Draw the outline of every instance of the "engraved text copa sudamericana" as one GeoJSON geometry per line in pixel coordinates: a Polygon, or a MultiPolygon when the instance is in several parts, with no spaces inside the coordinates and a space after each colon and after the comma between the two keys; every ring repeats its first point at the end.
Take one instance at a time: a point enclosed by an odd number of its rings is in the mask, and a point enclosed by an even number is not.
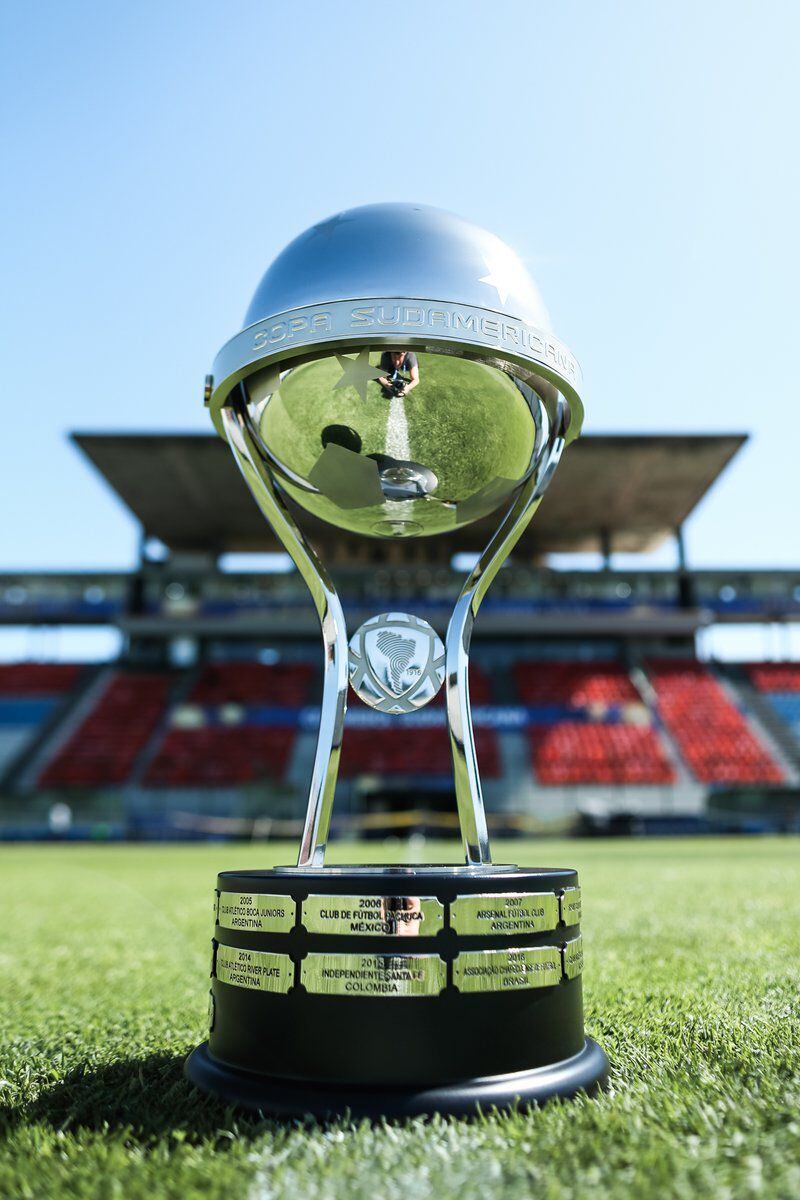
{"type": "Polygon", "coordinates": [[[426,306],[421,304],[394,304],[386,303],[354,307],[346,305],[305,312],[299,310],[284,314],[265,325],[260,324],[247,331],[253,351],[261,352],[284,343],[301,342],[305,345],[315,340],[360,333],[366,330],[381,332],[397,328],[410,336],[436,336],[444,331],[466,341],[477,339],[487,346],[494,346],[529,355],[533,361],[548,365],[562,373],[577,386],[580,381],[580,369],[576,359],[557,338],[523,322],[500,317],[489,311],[463,307],[426,306]]]}

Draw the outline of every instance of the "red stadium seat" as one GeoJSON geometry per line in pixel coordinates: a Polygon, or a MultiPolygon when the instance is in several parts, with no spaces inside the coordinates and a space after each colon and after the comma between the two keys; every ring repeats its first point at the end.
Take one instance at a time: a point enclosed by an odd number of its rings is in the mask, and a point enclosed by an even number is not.
{"type": "Polygon", "coordinates": [[[113,675],[93,710],[45,770],[39,781],[45,787],[89,787],[120,785],[127,781],[137,758],[152,735],[164,711],[170,686],[168,675],[151,672],[121,672],[113,675]]]}
{"type": "Polygon", "coordinates": [[[534,726],[529,733],[535,772],[540,783],[550,785],[607,784],[667,784],[674,780],[674,772],[656,732],[648,726],[586,721],[562,721],[551,724],[534,726]]]}
{"type": "Polygon", "coordinates": [[[746,719],[707,668],[692,660],[654,660],[647,663],[647,670],[656,694],[660,715],[675,740],[688,767],[700,782],[715,784],[778,783],[783,781],[783,773],[749,727],[746,719]]]}
{"type": "Polygon", "coordinates": [[[144,778],[148,787],[208,787],[246,784],[264,778],[280,779],[285,771],[295,736],[293,729],[244,725],[230,727],[215,725],[190,730],[170,729],[144,778]]]}
{"type": "Polygon", "coordinates": [[[612,661],[583,662],[535,661],[526,660],[515,663],[514,676],[520,700],[527,705],[559,705],[582,708],[592,704],[614,705],[642,702],[626,670],[622,665],[612,661]]]}
{"type": "Polygon", "coordinates": [[[72,687],[83,670],[81,664],[61,664],[18,663],[20,664],[0,664],[0,696],[49,696],[64,693],[72,687]]]}
{"type": "Polygon", "coordinates": [[[290,663],[270,665],[253,662],[235,662],[206,666],[188,698],[191,703],[207,706],[234,703],[243,705],[256,704],[296,707],[306,703],[313,668],[307,663],[290,663]]]}
{"type": "MultiPolygon", "coordinates": [[[[345,778],[368,774],[393,775],[451,775],[452,763],[448,736],[445,727],[398,728],[374,729],[356,728],[345,731],[339,773],[345,778]]],[[[481,773],[486,777],[498,777],[500,773],[499,747],[496,732],[486,729],[475,729],[476,745],[481,773]]]]}
{"type": "Polygon", "coordinates": [[[748,664],[747,671],[752,686],[759,691],[766,693],[781,693],[800,692],[800,663],[786,663],[770,662],[748,664]]]}
{"type": "MultiPolygon", "coordinates": [[[[491,704],[492,700],[491,685],[489,678],[476,663],[471,663],[469,674],[469,684],[470,702],[472,706],[482,706],[491,704]]],[[[443,686],[439,694],[440,703],[444,703],[445,691],[443,686]]]]}
{"type": "MultiPolygon", "coordinates": [[[[346,727],[340,764],[340,775],[345,778],[368,774],[391,775],[450,775],[452,771],[451,751],[445,725],[421,728],[404,726],[402,716],[397,716],[391,726],[382,728],[346,727]]],[[[494,730],[478,728],[475,732],[480,771],[486,777],[498,777],[501,773],[498,739],[494,730]]],[[[490,682],[481,668],[471,663],[469,684],[471,706],[485,705],[491,702],[490,682]]],[[[367,707],[351,690],[348,701],[350,707],[367,711],[367,707]]],[[[431,705],[442,707],[445,702],[445,692],[443,687],[431,705]]]]}
{"type": "MultiPolygon", "coordinates": [[[[242,722],[231,725],[209,724],[193,729],[170,728],[145,775],[144,784],[150,787],[216,787],[240,785],[268,778],[279,780],[285,773],[296,734],[294,728],[248,723],[246,710],[242,722]]],[[[241,706],[274,706],[296,708],[306,703],[314,669],[307,663],[260,664],[252,661],[206,665],[186,701],[212,710],[232,703],[241,706]]]]}
{"type": "Polygon", "coordinates": [[[610,660],[580,661],[519,661],[513,670],[518,692],[523,703],[532,707],[574,710],[575,718],[535,721],[528,734],[534,768],[538,781],[546,785],[572,786],[582,784],[664,784],[674,781],[674,771],[657,733],[650,725],[617,720],[584,719],[612,708],[623,709],[635,705],[641,713],[643,702],[626,669],[621,663],[610,660]]]}

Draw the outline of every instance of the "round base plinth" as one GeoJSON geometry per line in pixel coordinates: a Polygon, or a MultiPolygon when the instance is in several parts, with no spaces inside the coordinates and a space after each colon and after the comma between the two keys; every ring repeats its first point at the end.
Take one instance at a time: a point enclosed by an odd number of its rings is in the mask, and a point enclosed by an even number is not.
{"type": "Polygon", "coordinates": [[[185,1072],[189,1080],[202,1090],[215,1096],[225,1103],[279,1119],[296,1119],[308,1116],[325,1119],[348,1115],[355,1118],[404,1117],[438,1114],[456,1116],[469,1116],[488,1111],[531,1107],[556,1097],[570,1098],[582,1091],[590,1095],[601,1089],[607,1080],[609,1060],[594,1040],[587,1038],[581,1051],[571,1058],[532,1070],[424,1088],[394,1088],[343,1086],[326,1083],[305,1084],[257,1075],[221,1064],[211,1056],[206,1041],[193,1051],[186,1063],[185,1072]]]}
{"type": "Polygon", "coordinates": [[[230,1103],[276,1116],[399,1116],[428,1113],[470,1114],[487,1108],[507,1108],[598,1089],[607,1075],[606,1056],[583,1034],[581,896],[576,871],[566,868],[491,867],[382,868],[374,866],[222,872],[217,881],[209,1006],[209,1040],[191,1056],[186,1073],[196,1085],[230,1103]]]}

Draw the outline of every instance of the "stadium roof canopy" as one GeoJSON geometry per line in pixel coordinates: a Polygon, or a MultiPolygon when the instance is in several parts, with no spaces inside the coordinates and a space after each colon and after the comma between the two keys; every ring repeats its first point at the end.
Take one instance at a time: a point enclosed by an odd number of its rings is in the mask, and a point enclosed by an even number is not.
{"type": "MultiPolygon", "coordinates": [[[[586,435],[567,450],[540,509],[522,539],[520,549],[529,554],[594,550],[608,540],[615,551],[641,552],[652,549],[679,528],[747,439],[744,434],[680,435],[595,435],[586,435]]],[[[280,548],[249,493],[224,442],[213,434],[76,433],[70,436],[139,521],[148,536],[157,538],[172,550],[213,553],[270,551],[280,548]]],[[[497,523],[496,517],[477,522],[442,539],[416,539],[402,544],[441,553],[482,548],[497,523]]],[[[303,512],[299,520],[312,542],[332,550],[368,540],[341,531],[303,512]]],[[[398,545],[381,539],[369,539],[371,547],[398,545]]]]}

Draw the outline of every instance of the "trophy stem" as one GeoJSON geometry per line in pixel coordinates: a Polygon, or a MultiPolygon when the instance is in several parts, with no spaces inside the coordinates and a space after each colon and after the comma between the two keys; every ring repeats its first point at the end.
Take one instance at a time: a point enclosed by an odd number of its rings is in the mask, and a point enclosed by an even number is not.
{"type": "Polygon", "coordinates": [[[313,767],[308,806],[297,861],[297,867],[323,867],[339,764],[345,716],[348,684],[348,649],[344,614],[338,597],[334,591],[328,598],[327,606],[320,618],[325,654],[325,663],[319,732],[313,767]]]}
{"type": "Polygon", "coordinates": [[[446,638],[446,695],[448,727],[453,763],[457,808],[467,865],[478,865],[490,863],[491,859],[488,831],[477,759],[469,696],[469,650],[474,617],[471,605],[471,596],[463,590],[450,621],[446,638]]]}
{"type": "Polygon", "coordinates": [[[568,413],[564,399],[560,397],[547,439],[534,469],[464,584],[449,624],[446,639],[446,687],[448,728],[453,762],[457,808],[467,865],[479,865],[492,862],[472,721],[468,678],[471,635],[478,609],[496,574],[516,544],[533,516],[556,469],[564,447],[568,413]]]}
{"type": "Polygon", "coordinates": [[[231,404],[221,410],[225,434],[243,477],[266,519],[295,564],[309,589],[320,621],[325,655],[325,664],[320,722],[307,810],[298,858],[298,867],[323,867],[341,750],[348,686],[348,648],[345,618],[334,584],[291,516],[276,489],[271,475],[250,432],[244,398],[239,390],[231,398],[231,404]]]}

